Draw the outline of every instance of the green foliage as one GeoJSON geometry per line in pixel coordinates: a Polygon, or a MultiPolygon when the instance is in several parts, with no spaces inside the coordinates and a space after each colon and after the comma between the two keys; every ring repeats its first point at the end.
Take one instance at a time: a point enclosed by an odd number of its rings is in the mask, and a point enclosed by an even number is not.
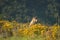
{"type": "Polygon", "coordinates": [[[44,24],[51,24],[57,23],[57,22],[59,19],[58,15],[59,17],[58,13],[59,15],[59,10],[58,9],[59,5],[58,4],[60,4],[60,3],[57,2],[59,1],[55,0],[43,0],[37,1],[39,0],[35,1],[37,0],[33,1],[33,0],[32,1],[26,0],[0,0],[0,5],[1,3],[0,7],[1,11],[0,12],[0,20],[9,20],[10,21],[15,20],[19,22],[29,22],[33,16],[37,16],[39,20],[39,22],[43,23],[44,24]],[[48,23],[45,22],[49,21],[48,22],[48,23]],[[30,8],[30,6],[31,6],[31,7],[30,8]],[[58,20],[57,21],[57,19],[58,19],[58,20]],[[53,22],[54,23],[52,23],[52,22],[53,22]]]}

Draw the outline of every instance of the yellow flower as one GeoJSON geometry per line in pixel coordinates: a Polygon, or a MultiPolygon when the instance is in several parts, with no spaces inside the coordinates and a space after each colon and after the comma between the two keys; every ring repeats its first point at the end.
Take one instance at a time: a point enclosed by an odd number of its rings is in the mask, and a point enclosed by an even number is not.
{"type": "Polygon", "coordinates": [[[42,36],[44,36],[45,30],[42,30],[41,33],[42,36]]]}
{"type": "Polygon", "coordinates": [[[28,35],[28,29],[24,29],[23,33],[24,35],[28,35]]]}

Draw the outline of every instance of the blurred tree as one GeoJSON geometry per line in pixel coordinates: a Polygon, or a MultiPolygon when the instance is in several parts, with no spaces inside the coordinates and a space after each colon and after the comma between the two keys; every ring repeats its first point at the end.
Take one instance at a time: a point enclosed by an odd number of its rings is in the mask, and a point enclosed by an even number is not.
{"type": "Polygon", "coordinates": [[[57,7],[56,3],[57,5],[56,0],[46,0],[48,1],[48,5],[46,11],[45,10],[46,16],[47,19],[45,20],[49,22],[47,23],[50,24],[58,23],[58,11],[56,5],[57,7]]]}
{"type": "MultiPolygon", "coordinates": [[[[37,16],[39,21],[37,21],[44,24],[48,23],[46,24],[51,24],[58,23],[59,18],[57,17],[60,15],[59,13],[60,13],[59,9],[60,11],[60,4],[59,6],[60,2],[59,0],[0,0],[0,20],[10,20],[8,21],[16,20],[18,22],[29,22],[33,16],[37,16]],[[59,15],[58,15],[58,14],[59,14],[59,15]]],[[[60,22],[60,21],[59,20],[59,22],[60,22]]]]}

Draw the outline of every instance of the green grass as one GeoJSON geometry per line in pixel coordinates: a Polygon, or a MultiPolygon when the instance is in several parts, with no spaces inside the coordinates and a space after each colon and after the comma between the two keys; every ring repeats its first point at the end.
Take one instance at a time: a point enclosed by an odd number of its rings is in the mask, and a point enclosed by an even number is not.
{"type": "Polygon", "coordinates": [[[0,38],[0,40],[45,40],[43,38],[39,37],[35,38],[25,37],[17,37],[13,36],[13,37],[4,38],[0,38]]]}
{"type": "MultiPolygon", "coordinates": [[[[31,37],[26,36],[28,37],[24,36],[26,37],[17,36],[14,36],[5,38],[0,37],[0,40],[45,40],[45,37],[37,36],[33,38],[31,37]]],[[[60,40],[60,37],[56,39],[56,40],[60,40]]]]}

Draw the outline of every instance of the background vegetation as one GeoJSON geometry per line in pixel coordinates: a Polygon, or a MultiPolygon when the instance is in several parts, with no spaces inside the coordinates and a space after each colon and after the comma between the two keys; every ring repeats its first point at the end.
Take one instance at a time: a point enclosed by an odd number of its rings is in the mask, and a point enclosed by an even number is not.
{"type": "Polygon", "coordinates": [[[18,22],[29,22],[33,16],[37,16],[37,17],[39,21],[38,22],[45,24],[54,25],[52,24],[60,22],[59,20],[60,20],[59,16],[60,18],[60,14],[58,13],[60,13],[59,9],[60,11],[60,7],[59,3],[60,5],[60,0],[0,0],[0,19],[5,20],[9,20],[10,21],[14,20],[18,22]],[[48,22],[47,23],[47,21],[48,21],[48,22]]]}
{"type": "Polygon", "coordinates": [[[60,0],[0,0],[0,40],[60,40],[60,0]],[[35,24],[29,27],[29,22],[31,21],[32,17],[33,17],[36,16],[38,20],[39,21],[35,24]]]}

